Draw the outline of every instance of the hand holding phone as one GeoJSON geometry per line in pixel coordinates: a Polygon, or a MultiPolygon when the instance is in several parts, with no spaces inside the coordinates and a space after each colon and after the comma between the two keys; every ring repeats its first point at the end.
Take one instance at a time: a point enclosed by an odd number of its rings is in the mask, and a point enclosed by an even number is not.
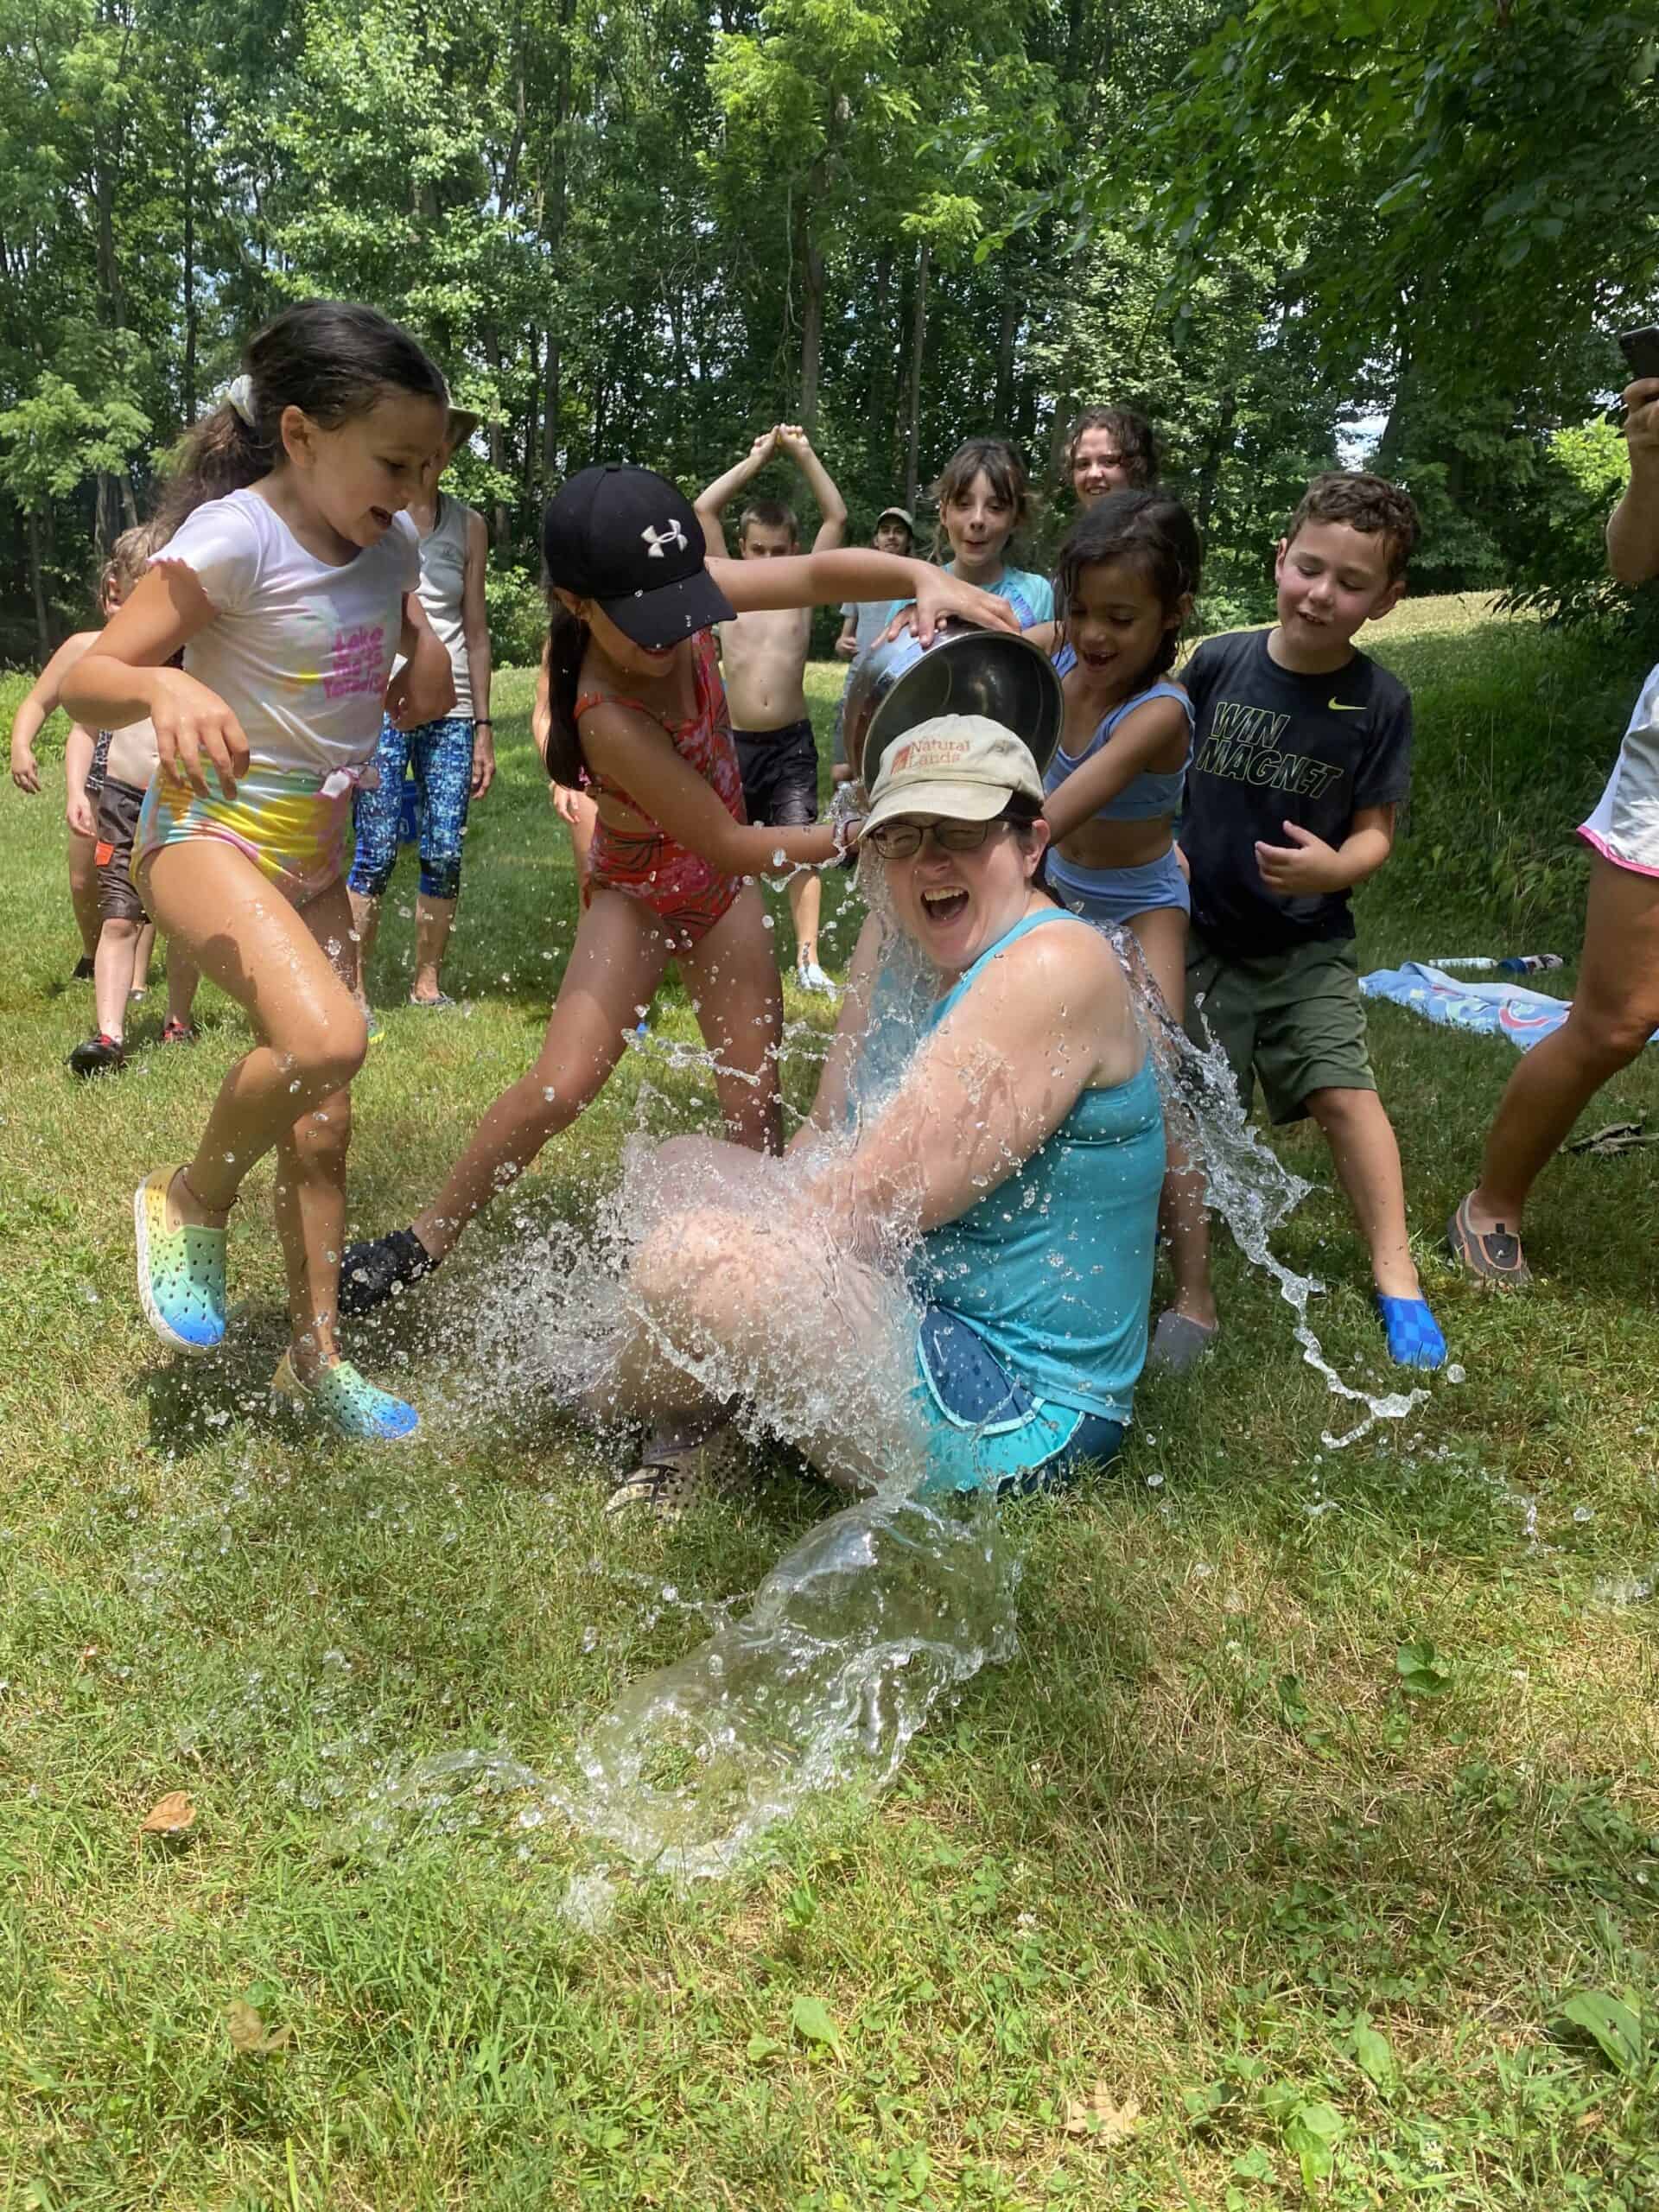
{"type": "Polygon", "coordinates": [[[1659,327],[1649,326],[1619,334],[1618,343],[1636,380],[1659,379],[1659,327]]]}

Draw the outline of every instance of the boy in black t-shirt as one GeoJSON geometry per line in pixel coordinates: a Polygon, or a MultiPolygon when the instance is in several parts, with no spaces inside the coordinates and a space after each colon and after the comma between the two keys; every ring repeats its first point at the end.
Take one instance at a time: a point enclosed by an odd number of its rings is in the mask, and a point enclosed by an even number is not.
{"type": "MultiPolygon", "coordinates": [[[[1269,631],[1232,633],[1201,645],[1180,675],[1196,710],[1196,741],[1179,841],[1192,874],[1192,925],[1188,956],[1188,1027],[1197,1040],[1220,1039],[1247,1104],[1258,1076],[1274,1123],[1312,1116],[1321,1128],[1370,1252],[1389,1355],[1401,1364],[1438,1368],[1446,1350],[1410,1258],[1399,1151],[1369,1063],[1348,894],[1387,861],[1410,779],[1411,706],[1405,687],[1353,646],[1363,624],[1383,618],[1400,600],[1418,524],[1408,497],[1374,475],[1334,473],[1313,480],[1277,549],[1278,623],[1269,631]]],[[[1152,1351],[1165,1364],[1189,1365],[1215,1333],[1214,1311],[1190,1309],[1161,1316],[1152,1351]]]]}

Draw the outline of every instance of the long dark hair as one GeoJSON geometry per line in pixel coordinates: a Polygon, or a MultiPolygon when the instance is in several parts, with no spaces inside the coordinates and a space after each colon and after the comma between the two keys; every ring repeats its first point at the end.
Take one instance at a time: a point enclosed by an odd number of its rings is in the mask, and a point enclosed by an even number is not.
{"type": "MultiPolygon", "coordinates": [[[[1112,561],[1134,563],[1157,597],[1166,615],[1174,617],[1183,600],[1198,593],[1202,567],[1202,547],[1197,527],[1181,501],[1160,492],[1128,488],[1107,495],[1078,518],[1058,550],[1055,580],[1057,638],[1064,641],[1068,613],[1084,568],[1112,561]]],[[[1166,628],[1157,656],[1145,673],[1150,680],[1165,675],[1174,665],[1179,645],[1179,628],[1166,628]]]]}
{"type": "Polygon", "coordinates": [[[178,447],[159,518],[173,531],[201,503],[244,487],[270,474],[283,457],[280,420],[286,407],[296,406],[322,427],[330,429],[369,412],[387,392],[406,393],[448,405],[448,387],[442,372],[414,338],[372,307],[355,302],[313,299],[286,308],[250,340],[244,353],[248,420],[227,397],[192,427],[178,447]]]}
{"type": "Polygon", "coordinates": [[[547,772],[552,781],[572,788],[578,784],[584,765],[575,713],[582,668],[590,637],[589,626],[565,607],[549,586],[550,626],[544,657],[549,679],[550,727],[546,758],[547,772]]]}

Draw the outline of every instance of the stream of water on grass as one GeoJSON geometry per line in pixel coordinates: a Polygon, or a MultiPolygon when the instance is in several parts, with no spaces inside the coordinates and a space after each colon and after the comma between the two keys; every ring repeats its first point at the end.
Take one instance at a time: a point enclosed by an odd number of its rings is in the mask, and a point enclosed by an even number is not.
{"type": "MultiPolygon", "coordinates": [[[[788,1243],[799,1302],[770,1318],[768,1357],[695,1348],[651,1323],[656,1351],[714,1400],[736,1402],[740,1425],[755,1440],[812,1441],[816,1462],[856,1496],[786,1550],[739,1612],[735,1605],[687,1607],[711,1631],[691,1651],[635,1681],[580,1736],[563,1772],[541,1774],[504,1752],[461,1749],[388,1775],[374,1796],[372,1821],[442,1819],[459,1793],[511,1792],[523,1826],[566,1821],[605,1859],[686,1882],[728,1873],[766,1832],[822,1792],[855,1780],[877,1788],[893,1779],[917,1730],[981,1669],[1015,1651],[1018,1564],[989,1494],[931,1495],[922,1487],[923,1444],[909,1402],[915,1308],[903,1286],[903,1249],[881,1255],[886,1312],[827,1383],[815,1331],[842,1294],[869,1301],[869,1270],[851,1271],[802,1195],[803,1157],[743,1158],[740,1175],[703,1163],[696,1144],[653,1145],[653,1085],[646,1081],[620,1179],[588,1230],[557,1222],[530,1235],[504,1262],[476,1325],[480,1370],[582,1408],[611,1380],[618,1346],[644,1318],[631,1274],[652,1232],[675,1221],[695,1236],[711,1214],[788,1243]]],[[[1268,1239],[1308,1188],[1268,1151],[1248,1124],[1219,1048],[1200,1053],[1170,1020],[1130,940],[1121,939],[1173,1127],[1205,1170],[1211,1205],[1291,1308],[1295,1341],[1334,1397],[1360,1417],[1323,1443],[1338,1449],[1422,1402],[1422,1389],[1374,1395],[1345,1382],[1327,1361],[1306,1315],[1315,1283],[1278,1261],[1268,1239]]],[[[604,1879],[580,1877],[569,1907],[578,1920],[603,1910],[604,1879]]],[[[636,1048],[678,1071],[706,1056],[646,1038],[636,1048]]],[[[916,957],[907,982],[918,1020],[934,988],[916,957]]],[[[785,1049],[823,1052],[820,1033],[793,1024],[785,1049]]]]}

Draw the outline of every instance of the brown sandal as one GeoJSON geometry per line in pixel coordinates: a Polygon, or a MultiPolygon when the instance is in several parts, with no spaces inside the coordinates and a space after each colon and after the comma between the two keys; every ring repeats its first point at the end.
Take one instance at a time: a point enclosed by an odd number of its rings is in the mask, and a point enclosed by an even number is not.
{"type": "Polygon", "coordinates": [[[1453,1261],[1478,1280],[1492,1287],[1520,1288],[1529,1286],[1533,1280],[1517,1235],[1499,1224],[1484,1234],[1475,1230],[1469,1217],[1470,1198],[1465,1196],[1451,1218],[1446,1233],[1447,1245],[1453,1261]]]}

